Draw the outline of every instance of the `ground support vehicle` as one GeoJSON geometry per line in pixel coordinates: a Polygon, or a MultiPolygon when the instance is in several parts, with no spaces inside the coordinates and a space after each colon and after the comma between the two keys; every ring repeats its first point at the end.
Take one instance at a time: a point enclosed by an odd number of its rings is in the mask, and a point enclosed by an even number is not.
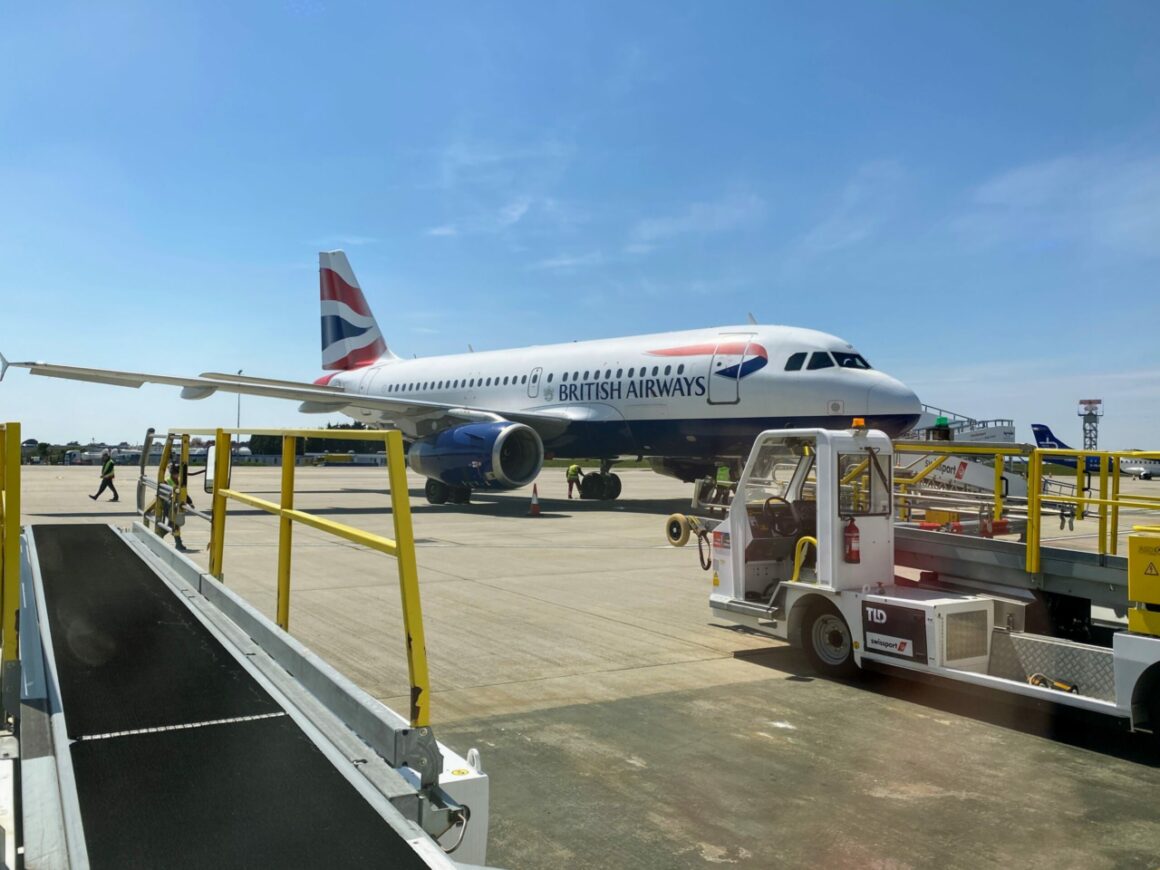
{"type": "Polygon", "coordinates": [[[976,581],[970,589],[943,582],[910,581],[896,575],[892,481],[893,449],[890,439],[880,431],[857,428],[841,431],[807,429],[766,431],[757,438],[724,519],[699,521],[712,547],[707,569],[712,571],[711,609],[715,615],[800,646],[819,672],[844,677],[872,664],[935,675],[1119,717],[1131,728],[1160,734],[1160,527],[1129,536],[1128,625],[1110,635],[1107,647],[1031,632],[1034,595],[1010,587],[976,581]]]}

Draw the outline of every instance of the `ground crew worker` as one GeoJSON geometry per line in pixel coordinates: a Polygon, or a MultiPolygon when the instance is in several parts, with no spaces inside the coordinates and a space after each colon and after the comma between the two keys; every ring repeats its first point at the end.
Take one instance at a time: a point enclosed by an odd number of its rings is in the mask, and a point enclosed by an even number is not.
{"type": "Polygon", "coordinates": [[[119,496],[113,481],[115,477],[115,465],[111,456],[110,451],[107,449],[101,453],[102,463],[101,477],[99,489],[95,495],[89,495],[90,499],[96,500],[107,487],[111,491],[113,496],[111,500],[113,503],[119,501],[119,496]]]}
{"type": "MultiPolygon", "coordinates": [[[[177,496],[180,477],[180,465],[175,460],[170,466],[164,482],[166,486],[170,487],[172,494],[170,498],[163,497],[160,493],[145,509],[144,513],[147,518],[153,514],[159,501],[166,524],[170,524],[175,539],[175,549],[181,552],[192,552],[183,544],[179,523],[180,509],[173,510],[174,501],[177,496]]],[[[191,498],[187,494],[185,504],[193,505],[191,498]]],[[[166,531],[162,529],[158,531],[161,537],[165,537],[166,531]]]]}
{"type": "Polygon", "coordinates": [[[731,477],[731,471],[730,466],[726,464],[723,464],[718,467],[717,471],[716,480],[718,485],[728,485],[732,482],[731,477]]]}
{"type": "Polygon", "coordinates": [[[568,498],[572,500],[573,487],[578,486],[584,475],[579,464],[573,464],[567,467],[566,475],[568,484],[568,498]]]}

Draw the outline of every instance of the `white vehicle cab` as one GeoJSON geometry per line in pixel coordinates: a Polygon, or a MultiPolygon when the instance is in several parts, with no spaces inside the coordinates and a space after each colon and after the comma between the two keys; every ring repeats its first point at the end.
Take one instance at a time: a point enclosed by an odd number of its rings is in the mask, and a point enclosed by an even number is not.
{"type": "MultiPolygon", "coordinates": [[[[1136,584],[1136,574],[1148,581],[1146,562],[1130,568],[1128,628],[1112,635],[1110,648],[1025,632],[1025,602],[985,591],[936,587],[895,577],[891,441],[882,431],[858,428],[842,431],[811,429],[766,431],[756,438],[724,520],[695,522],[712,544],[710,558],[703,561],[713,573],[710,605],[714,615],[801,646],[819,672],[843,677],[870,663],[942,676],[1121,717],[1134,727],[1160,735],[1160,583],[1136,584]]],[[[1133,551],[1160,553],[1160,536],[1132,535],[1133,551]]]]}

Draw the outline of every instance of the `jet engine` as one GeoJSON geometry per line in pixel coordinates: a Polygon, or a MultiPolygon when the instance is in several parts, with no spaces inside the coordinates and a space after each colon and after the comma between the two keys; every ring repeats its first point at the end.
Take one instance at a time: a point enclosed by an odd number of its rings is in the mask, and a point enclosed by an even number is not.
{"type": "Polygon", "coordinates": [[[543,444],[535,430],[521,423],[498,421],[466,424],[446,429],[413,443],[410,447],[408,457],[411,468],[418,473],[453,487],[469,487],[473,489],[507,490],[527,485],[538,475],[544,460],[543,444]]]}

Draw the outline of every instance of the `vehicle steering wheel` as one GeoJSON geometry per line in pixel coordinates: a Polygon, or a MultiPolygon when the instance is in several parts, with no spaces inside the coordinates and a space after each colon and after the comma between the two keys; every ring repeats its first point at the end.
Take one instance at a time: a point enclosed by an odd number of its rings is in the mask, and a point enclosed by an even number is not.
{"type": "Polygon", "coordinates": [[[763,510],[770,519],[773,531],[781,537],[793,537],[801,530],[801,520],[796,505],[785,498],[780,496],[771,496],[766,499],[763,510]],[[778,514],[771,510],[771,505],[774,501],[786,504],[791,512],[789,518],[784,514],[778,514]]]}

